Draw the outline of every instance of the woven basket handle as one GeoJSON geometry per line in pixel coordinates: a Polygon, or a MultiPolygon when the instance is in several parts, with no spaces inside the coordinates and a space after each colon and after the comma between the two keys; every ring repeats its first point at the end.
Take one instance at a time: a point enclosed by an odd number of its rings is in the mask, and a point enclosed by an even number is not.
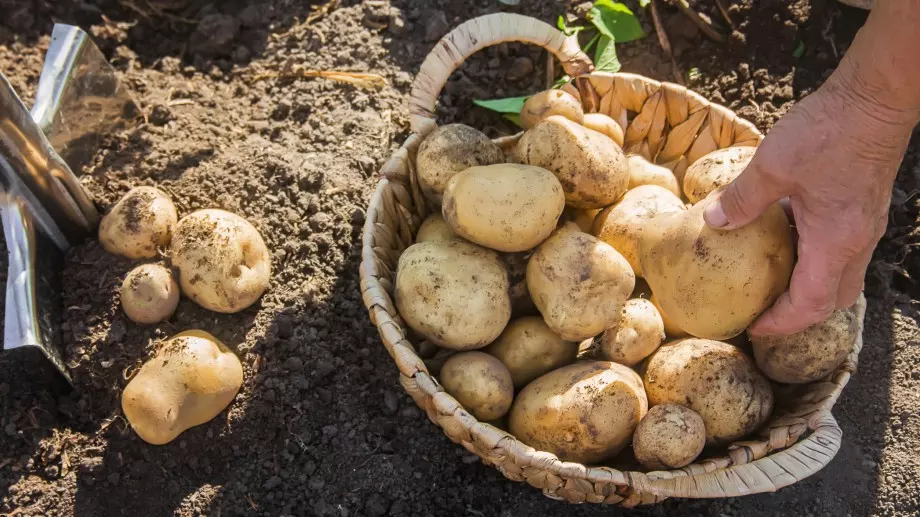
{"type": "Polygon", "coordinates": [[[511,41],[521,41],[541,46],[555,55],[568,75],[575,76],[591,72],[593,68],[592,60],[580,49],[576,36],[567,37],[549,24],[531,17],[510,13],[497,13],[474,18],[460,25],[442,38],[423,62],[413,84],[410,103],[411,128],[414,132],[423,136],[437,127],[435,119],[435,105],[441,90],[452,73],[470,56],[485,47],[511,41]]]}

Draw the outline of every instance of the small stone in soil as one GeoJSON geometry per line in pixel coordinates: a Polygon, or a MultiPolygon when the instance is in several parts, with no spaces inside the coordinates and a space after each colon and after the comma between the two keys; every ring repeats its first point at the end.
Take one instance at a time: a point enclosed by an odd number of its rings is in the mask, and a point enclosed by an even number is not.
{"type": "Polygon", "coordinates": [[[302,359],[296,356],[292,356],[287,359],[284,364],[284,367],[289,370],[298,372],[302,371],[304,367],[302,359]]]}
{"type": "Polygon", "coordinates": [[[436,41],[446,34],[449,29],[449,26],[445,15],[443,11],[436,11],[427,17],[428,20],[425,32],[425,41],[429,42],[436,41]]]}
{"type": "Polygon", "coordinates": [[[369,517],[381,517],[386,514],[388,507],[388,501],[379,494],[375,492],[368,500],[365,507],[365,511],[369,517]]]}
{"type": "Polygon", "coordinates": [[[515,59],[507,73],[508,78],[512,80],[519,80],[528,77],[533,72],[534,68],[533,64],[530,58],[526,57],[519,57],[515,59]]]}

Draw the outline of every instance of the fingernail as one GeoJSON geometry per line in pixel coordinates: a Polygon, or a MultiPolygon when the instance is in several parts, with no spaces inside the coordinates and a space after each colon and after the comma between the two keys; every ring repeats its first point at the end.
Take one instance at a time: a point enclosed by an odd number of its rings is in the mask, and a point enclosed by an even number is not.
{"type": "Polygon", "coordinates": [[[704,220],[710,227],[722,229],[728,226],[729,222],[728,218],[724,211],[720,200],[716,200],[707,207],[704,212],[704,220]]]}

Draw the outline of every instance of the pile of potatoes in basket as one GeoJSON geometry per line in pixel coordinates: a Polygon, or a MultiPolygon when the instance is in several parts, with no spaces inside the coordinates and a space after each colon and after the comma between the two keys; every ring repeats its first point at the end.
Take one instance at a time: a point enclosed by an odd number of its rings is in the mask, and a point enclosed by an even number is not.
{"type": "Polygon", "coordinates": [[[433,210],[399,260],[393,297],[401,319],[421,339],[420,354],[445,360],[433,368],[442,387],[478,419],[505,428],[522,442],[566,460],[595,464],[614,458],[631,445],[635,458],[647,469],[679,468],[693,462],[707,446],[723,446],[752,435],[766,422],[774,408],[774,383],[808,383],[828,375],[845,360],[859,331],[855,307],[835,312],[828,320],[793,336],[762,338],[746,335],[746,328],[786,290],[795,261],[792,227],[780,205],[773,206],[754,222],[735,231],[719,231],[705,225],[702,214],[719,189],[737,176],[753,156],[754,147],[736,147],[714,151],[692,164],[681,178],[637,153],[623,152],[624,131],[618,122],[602,114],[584,114],[579,100],[561,90],[550,90],[530,97],[520,115],[525,131],[514,147],[504,150],[476,129],[455,123],[437,128],[422,141],[416,159],[418,186],[433,210]]]}
{"type": "MultiPolygon", "coordinates": [[[[128,318],[139,324],[153,324],[169,319],[177,308],[181,293],[204,308],[220,313],[235,313],[252,305],[267,289],[271,272],[271,260],[264,240],[253,225],[238,215],[218,209],[197,210],[179,220],[176,208],[166,193],[154,187],[142,186],[130,190],[100,221],[99,240],[105,251],[134,260],[149,260],[137,266],[126,275],[121,288],[121,305],[128,318]],[[172,269],[158,260],[166,256],[172,269]]],[[[128,383],[122,395],[122,408],[129,423],[142,439],[153,444],[167,443],[187,429],[211,420],[229,404],[242,385],[243,373],[241,362],[234,352],[212,335],[201,330],[186,330],[166,340],[128,383]]]]}

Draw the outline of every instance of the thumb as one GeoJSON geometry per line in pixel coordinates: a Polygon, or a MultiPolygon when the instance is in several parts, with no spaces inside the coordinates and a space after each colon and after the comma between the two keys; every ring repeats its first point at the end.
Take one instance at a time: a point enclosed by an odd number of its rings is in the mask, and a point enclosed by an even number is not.
{"type": "Polygon", "coordinates": [[[718,229],[730,230],[745,226],[761,215],[764,211],[782,198],[784,193],[771,178],[761,173],[756,154],[754,158],[748,166],[735,180],[720,191],[715,191],[713,195],[714,199],[704,211],[704,219],[709,226],[718,229]]]}

